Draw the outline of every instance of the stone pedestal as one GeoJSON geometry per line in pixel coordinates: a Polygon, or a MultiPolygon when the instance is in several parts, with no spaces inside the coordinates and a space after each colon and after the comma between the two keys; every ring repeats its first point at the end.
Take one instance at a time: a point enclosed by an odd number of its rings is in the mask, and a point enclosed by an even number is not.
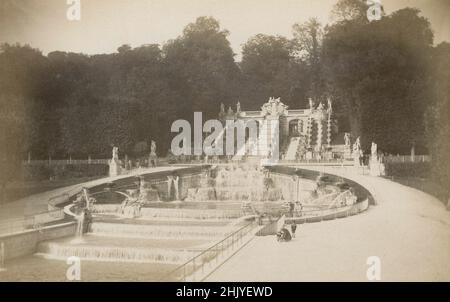
{"type": "Polygon", "coordinates": [[[331,151],[328,151],[324,152],[324,159],[327,160],[332,160],[333,158],[333,153],[331,151]]]}
{"type": "Polygon", "coordinates": [[[151,153],[153,154],[150,154],[149,158],[148,167],[156,167],[157,165],[157,155],[155,153],[151,153]]]}
{"type": "Polygon", "coordinates": [[[351,147],[349,146],[345,146],[344,150],[344,154],[343,155],[344,159],[352,159],[352,154],[351,147]]]}
{"type": "Polygon", "coordinates": [[[358,156],[355,156],[353,157],[354,167],[360,167],[360,160],[358,156]]]}
{"type": "Polygon", "coordinates": [[[376,157],[371,157],[369,164],[369,172],[371,176],[384,176],[385,174],[385,165],[379,161],[380,160],[376,157]]]}
{"type": "Polygon", "coordinates": [[[109,176],[117,176],[121,174],[121,168],[119,160],[115,159],[111,159],[109,163],[109,176]]]}

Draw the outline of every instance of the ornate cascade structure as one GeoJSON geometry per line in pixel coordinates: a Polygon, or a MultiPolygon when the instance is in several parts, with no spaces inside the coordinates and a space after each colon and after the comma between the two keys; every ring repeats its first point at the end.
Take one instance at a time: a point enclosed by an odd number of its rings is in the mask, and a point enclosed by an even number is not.
{"type": "Polygon", "coordinates": [[[309,101],[309,109],[289,109],[286,105],[281,102],[280,98],[270,98],[261,108],[259,111],[243,111],[238,101],[235,112],[230,106],[226,112],[225,107],[222,103],[219,115],[219,120],[225,125],[227,121],[232,120],[232,121],[241,120],[245,123],[252,121],[256,121],[258,128],[257,139],[249,135],[248,130],[246,133],[244,150],[240,150],[234,158],[239,159],[245,156],[249,157],[254,156],[263,157],[267,156],[276,150],[280,159],[294,160],[299,159],[328,159],[332,158],[332,103],[329,98],[327,106],[322,103],[315,106],[311,98],[309,101]],[[271,125],[277,125],[278,134],[271,125]]]}
{"type": "Polygon", "coordinates": [[[282,199],[282,192],[280,188],[274,188],[267,172],[263,171],[259,166],[254,166],[238,165],[240,166],[217,167],[212,169],[205,179],[204,183],[198,187],[188,189],[188,195],[185,201],[235,201],[239,202],[254,201],[278,201],[282,199]]]}

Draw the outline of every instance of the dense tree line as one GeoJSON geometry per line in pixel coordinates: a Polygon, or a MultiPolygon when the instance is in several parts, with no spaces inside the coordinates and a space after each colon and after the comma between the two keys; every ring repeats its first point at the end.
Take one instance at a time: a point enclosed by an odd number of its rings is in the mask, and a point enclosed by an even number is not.
{"type": "Polygon", "coordinates": [[[450,182],[450,43],[443,43],[432,50],[430,69],[433,71],[429,85],[430,96],[425,116],[426,134],[429,150],[432,156],[432,165],[433,177],[448,190],[448,185],[450,182]]]}
{"type": "Polygon", "coordinates": [[[383,152],[407,154],[414,145],[417,153],[431,152],[438,161],[441,175],[449,176],[449,72],[450,48],[448,43],[433,47],[433,34],[428,20],[420,16],[418,10],[408,8],[383,16],[382,20],[369,22],[366,17],[367,5],[362,0],[339,0],[333,11],[333,21],[325,27],[314,19],[292,26],[292,38],[259,34],[251,38],[242,46],[242,60],[238,63],[228,40],[228,33],[214,18],[202,17],[187,25],[180,36],[162,45],[151,44],[133,48],[127,45],[120,46],[114,54],[90,55],[57,51],[45,55],[29,46],[3,44],[0,49],[0,120],[2,131],[0,139],[2,171],[14,171],[13,165],[31,153],[32,158],[66,158],[109,157],[112,145],[117,145],[123,154],[138,156],[148,153],[150,139],[157,141],[159,154],[164,156],[170,145],[170,124],[180,118],[192,120],[194,111],[203,111],[204,119],[217,117],[221,102],[233,108],[238,100],[244,110],[256,110],[271,96],[279,97],[292,108],[306,108],[309,96],[317,103],[332,97],[340,131],[350,131],[354,137],[361,136],[364,148],[368,150],[371,140],[376,141],[383,152]]]}
{"type": "Polygon", "coordinates": [[[338,102],[337,108],[345,110],[345,114],[349,117],[351,132],[356,136],[361,135],[363,146],[367,149],[371,142],[375,141],[381,149],[393,153],[407,153],[414,144],[420,149],[418,153],[425,153],[423,116],[430,96],[426,93],[429,75],[430,55],[432,47],[433,35],[427,20],[418,16],[419,11],[412,9],[403,9],[383,18],[377,22],[369,22],[364,19],[346,20],[329,27],[323,42],[323,55],[326,77],[331,93],[338,102]]]}

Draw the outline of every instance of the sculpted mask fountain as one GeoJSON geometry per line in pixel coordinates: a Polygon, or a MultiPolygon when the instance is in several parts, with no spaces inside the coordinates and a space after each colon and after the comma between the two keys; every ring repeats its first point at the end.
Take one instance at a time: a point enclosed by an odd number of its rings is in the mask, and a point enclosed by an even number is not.
{"type": "Polygon", "coordinates": [[[140,216],[140,210],[142,205],[139,201],[138,203],[138,198],[135,197],[124,193],[119,191],[116,192],[123,195],[127,198],[123,201],[120,208],[119,209],[119,214],[123,216],[121,217],[131,218],[135,218],[140,216]]]}
{"type": "Polygon", "coordinates": [[[154,189],[150,183],[145,181],[144,177],[139,175],[138,180],[139,178],[138,183],[139,192],[138,201],[142,204],[144,204],[148,202],[156,201],[160,201],[160,197],[158,191],[159,190],[154,189]]]}
{"type": "Polygon", "coordinates": [[[180,200],[179,189],[179,176],[175,175],[169,175],[171,176],[167,176],[168,182],[168,198],[171,199],[172,197],[172,193],[171,195],[172,190],[172,186],[174,188],[174,192],[173,197],[175,201],[179,201],[180,200]]]}

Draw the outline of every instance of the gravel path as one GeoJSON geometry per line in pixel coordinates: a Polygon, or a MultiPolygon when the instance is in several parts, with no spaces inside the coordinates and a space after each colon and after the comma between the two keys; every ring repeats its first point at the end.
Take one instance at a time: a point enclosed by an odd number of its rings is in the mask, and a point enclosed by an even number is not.
{"type": "Polygon", "coordinates": [[[450,281],[450,213],[439,200],[422,192],[382,178],[358,175],[351,171],[336,167],[320,167],[320,171],[328,172],[350,178],[365,186],[374,196],[378,204],[362,214],[338,220],[302,225],[297,228],[297,236],[293,241],[285,243],[277,243],[274,236],[258,237],[211,275],[206,281],[367,281],[366,273],[369,266],[366,259],[370,256],[378,256],[381,262],[381,281],[450,281]]]}

